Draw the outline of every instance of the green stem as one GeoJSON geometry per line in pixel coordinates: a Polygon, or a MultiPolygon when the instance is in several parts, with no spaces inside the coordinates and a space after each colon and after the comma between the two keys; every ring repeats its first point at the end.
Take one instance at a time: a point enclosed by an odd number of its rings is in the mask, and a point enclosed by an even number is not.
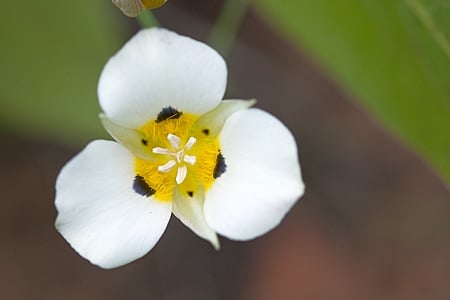
{"type": "Polygon", "coordinates": [[[252,0],[227,0],[220,14],[212,31],[209,42],[212,47],[213,47],[224,56],[227,56],[234,41],[240,24],[246,10],[248,6],[252,0]]]}
{"type": "Polygon", "coordinates": [[[155,16],[154,17],[153,13],[148,10],[144,10],[137,18],[138,21],[142,28],[146,28],[155,27],[159,26],[159,23],[155,16]]]}
{"type": "Polygon", "coordinates": [[[408,5],[411,10],[416,16],[430,32],[436,42],[442,49],[446,55],[450,58],[450,44],[445,35],[441,32],[431,16],[423,5],[419,0],[405,0],[406,4],[408,5]]]}

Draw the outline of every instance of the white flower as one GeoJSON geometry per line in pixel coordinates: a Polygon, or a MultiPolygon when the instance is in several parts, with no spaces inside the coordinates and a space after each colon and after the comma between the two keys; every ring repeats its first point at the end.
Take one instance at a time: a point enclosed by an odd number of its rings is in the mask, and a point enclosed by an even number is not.
{"type": "Polygon", "coordinates": [[[168,0],[112,0],[113,4],[115,5],[122,10],[123,13],[129,17],[137,17],[143,10],[148,9],[154,9],[160,7],[165,4],[168,0]]]}
{"type": "Polygon", "coordinates": [[[286,127],[278,120],[266,112],[250,107],[255,101],[233,100],[221,100],[225,90],[227,71],[223,59],[207,45],[163,29],[146,29],[138,33],[107,63],[101,75],[98,90],[100,104],[104,112],[100,117],[104,126],[117,142],[100,140],[93,141],[61,170],[56,183],[57,229],[78,253],[92,263],[105,268],[117,267],[137,259],[152,249],[164,231],[172,213],[199,236],[211,242],[215,248],[219,248],[217,233],[234,240],[248,240],[260,236],[275,227],[303,193],[304,187],[301,177],[295,140],[286,127]]]}

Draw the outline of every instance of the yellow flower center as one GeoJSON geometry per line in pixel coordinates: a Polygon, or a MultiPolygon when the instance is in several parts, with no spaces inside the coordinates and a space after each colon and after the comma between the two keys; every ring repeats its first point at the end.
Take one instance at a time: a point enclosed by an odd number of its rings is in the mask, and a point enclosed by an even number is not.
{"type": "Polygon", "coordinates": [[[220,153],[220,146],[218,138],[210,138],[208,129],[206,128],[195,136],[192,136],[191,130],[198,117],[194,115],[179,112],[169,107],[163,110],[167,115],[151,121],[138,129],[147,139],[142,139],[142,144],[149,148],[155,159],[150,161],[140,158],[135,158],[135,165],[136,179],[139,179],[139,184],[143,184],[150,192],[146,191],[157,199],[163,201],[172,201],[174,188],[178,187],[190,197],[201,190],[205,191],[210,188],[217,174],[217,164],[224,164],[223,157],[220,153]]]}

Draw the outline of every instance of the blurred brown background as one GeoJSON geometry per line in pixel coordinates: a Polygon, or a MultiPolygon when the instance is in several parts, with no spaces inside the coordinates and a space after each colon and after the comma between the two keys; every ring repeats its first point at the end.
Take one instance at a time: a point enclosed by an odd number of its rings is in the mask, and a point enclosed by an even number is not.
{"type": "MultiPolygon", "coordinates": [[[[221,239],[222,248],[218,253],[207,243],[198,238],[174,218],[156,247],[144,258],[122,268],[106,271],[93,266],[77,255],[55,230],[53,224],[56,214],[53,203],[55,178],[65,162],[80,150],[38,139],[25,138],[0,130],[0,187],[2,198],[0,239],[0,299],[316,299],[450,299],[450,192],[421,159],[380,126],[304,54],[294,49],[250,9],[246,14],[237,39],[227,60],[229,69],[229,98],[258,98],[258,106],[277,116],[292,130],[298,142],[306,193],[277,229],[256,240],[243,243],[221,239]]],[[[173,30],[206,41],[220,7],[220,1],[209,3],[198,0],[173,3],[169,9],[160,9],[154,13],[163,25],[173,30]]],[[[138,29],[137,23],[129,21],[130,35],[138,29]]]]}

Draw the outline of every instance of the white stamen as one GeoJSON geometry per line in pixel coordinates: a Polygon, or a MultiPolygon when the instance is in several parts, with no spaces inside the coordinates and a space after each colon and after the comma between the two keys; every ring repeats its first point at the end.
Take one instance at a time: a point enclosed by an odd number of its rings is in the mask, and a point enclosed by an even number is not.
{"type": "Polygon", "coordinates": [[[158,166],[158,171],[166,173],[170,171],[177,163],[173,160],[168,161],[166,164],[165,164],[161,166],[158,166]]]}
{"type": "Polygon", "coordinates": [[[190,150],[192,147],[196,142],[197,141],[196,138],[192,137],[190,137],[187,142],[185,146],[185,150],[190,150]]]}
{"type": "Polygon", "coordinates": [[[156,154],[171,154],[171,153],[168,149],[159,147],[156,147],[152,149],[152,152],[156,154]]]}
{"type": "Polygon", "coordinates": [[[157,167],[159,172],[167,173],[174,167],[178,164],[176,179],[176,183],[179,184],[183,183],[187,175],[187,165],[179,165],[184,162],[193,166],[196,162],[196,156],[190,155],[185,154],[186,151],[190,150],[197,141],[197,139],[190,136],[183,149],[180,149],[180,145],[181,139],[177,136],[172,134],[168,134],[167,139],[170,143],[172,147],[170,150],[166,148],[158,147],[153,148],[152,151],[153,153],[158,154],[168,155],[175,158],[169,160],[166,164],[157,167]]]}
{"type": "Polygon", "coordinates": [[[183,159],[184,161],[185,162],[191,164],[189,165],[194,165],[196,161],[196,157],[194,156],[189,155],[185,155],[183,159]]]}
{"type": "Polygon", "coordinates": [[[167,138],[171,144],[174,149],[177,150],[180,148],[180,138],[177,136],[172,134],[168,134],[167,138]]]}
{"type": "Polygon", "coordinates": [[[185,180],[187,173],[187,167],[185,166],[183,166],[178,168],[177,173],[176,180],[177,184],[181,184],[185,180]]]}

